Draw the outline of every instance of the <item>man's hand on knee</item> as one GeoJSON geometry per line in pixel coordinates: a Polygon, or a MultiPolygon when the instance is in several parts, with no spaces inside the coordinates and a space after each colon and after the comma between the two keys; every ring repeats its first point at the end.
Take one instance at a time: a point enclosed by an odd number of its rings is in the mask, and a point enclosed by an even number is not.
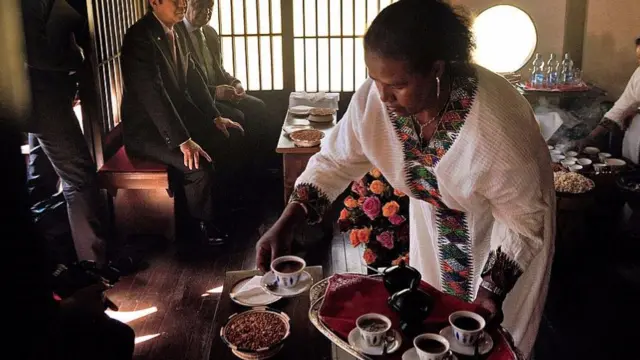
{"type": "Polygon", "coordinates": [[[236,129],[240,130],[243,136],[245,132],[242,126],[238,123],[231,120],[227,118],[222,117],[218,117],[214,119],[214,123],[217,128],[228,138],[230,137],[230,134],[228,130],[229,128],[236,129]]]}
{"type": "Polygon", "coordinates": [[[208,162],[212,162],[212,158],[194,141],[192,139],[188,139],[187,141],[180,145],[180,149],[183,154],[184,158],[184,165],[191,170],[195,169],[199,169],[200,165],[200,156],[203,156],[208,162]]]}

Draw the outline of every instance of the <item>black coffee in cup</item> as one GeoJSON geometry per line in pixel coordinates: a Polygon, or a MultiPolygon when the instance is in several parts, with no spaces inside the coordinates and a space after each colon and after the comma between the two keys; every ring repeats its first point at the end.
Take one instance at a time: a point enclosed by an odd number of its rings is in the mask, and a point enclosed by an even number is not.
{"type": "Polygon", "coordinates": [[[464,316],[460,316],[453,321],[453,325],[459,328],[460,329],[468,331],[474,331],[479,329],[481,325],[477,320],[469,317],[464,316]]]}
{"type": "Polygon", "coordinates": [[[447,346],[441,342],[437,340],[428,338],[421,338],[416,341],[416,347],[425,352],[433,354],[439,354],[443,352],[447,349],[447,346]]]}
{"type": "Polygon", "coordinates": [[[369,319],[364,319],[360,321],[358,325],[362,330],[370,332],[379,332],[385,330],[388,326],[388,324],[384,321],[380,319],[374,318],[367,318],[369,319]]]}
{"type": "Polygon", "coordinates": [[[293,260],[287,260],[276,264],[274,268],[277,272],[284,273],[294,273],[302,269],[303,265],[301,262],[293,260]]]}

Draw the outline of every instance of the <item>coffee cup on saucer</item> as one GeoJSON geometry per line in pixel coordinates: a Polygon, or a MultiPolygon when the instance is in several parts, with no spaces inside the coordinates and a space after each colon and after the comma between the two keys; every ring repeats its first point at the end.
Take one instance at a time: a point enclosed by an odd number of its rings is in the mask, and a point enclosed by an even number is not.
{"type": "Polygon", "coordinates": [[[282,256],[273,260],[271,264],[271,269],[275,276],[277,285],[287,288],[292,288],[296,286],[306,266],[305,260],[296,256],[282,256]]]}
{"type": "Polygon", "coordinates": [[[386,334],[392,326],[391,320],[384,315],[373,313],[369,313],[361,316],[356,319],[356,325],[366,345],[376,347],[382,345],[384,339],[386,334]]]}
{"type": "Polygon", "coordinates": [[[461,344],[467,346],[474,345],[480,338],[486,325],[486,322],[482,316],[473,312],[467,311],[456,311],[449,316],[449,321],[453,330],[453,334],[456,340],[461,344]]]}
{"type": "Polygon", "coordinates": [[[441,335],[428,333],[420,335],[415,338],[413,343],[420,360],[440,360],[447,359],[450,355],[450,345],[447,339],[441,335]]]}

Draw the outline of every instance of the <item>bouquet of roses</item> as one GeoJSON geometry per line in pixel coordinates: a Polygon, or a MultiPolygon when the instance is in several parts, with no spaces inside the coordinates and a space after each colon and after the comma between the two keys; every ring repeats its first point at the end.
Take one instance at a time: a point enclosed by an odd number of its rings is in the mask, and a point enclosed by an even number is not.
{"type": "Polygon", "coordinates": [[[352,183],[349,194],[344,201],[345,208],[341,210],[338,222],[341,231],[349,234],[350,244],[355,247],[363,245],[365,249],[363,256],[366,263],[373,267],[384,267],[397,264],[403,259],[408,264],[409,238],[409,224],[408,220],[409,206],[409,198],[400,191],[393,189],[378,169],[373,169],[360,180],[352,183]]]}

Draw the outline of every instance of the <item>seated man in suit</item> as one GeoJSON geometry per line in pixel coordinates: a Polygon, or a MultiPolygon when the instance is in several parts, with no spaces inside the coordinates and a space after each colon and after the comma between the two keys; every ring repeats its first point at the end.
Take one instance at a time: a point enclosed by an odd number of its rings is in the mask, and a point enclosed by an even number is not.
{"type": "Polygon", "coordinates": [[[246,93],[240,80],[228,73],[223,66],[220,39],[215,29],[208,24],[211,19],[214,4],[214,0],[188,0],[189,4],[183,24],[178,25],[188,33],[187,42],[194,57],[205,71],[205,78],[211,93],[216,101],[216,105],[222,114],[234,120],[242,122],[247,130],[246,144],[251,151],[246,151],[241,155],[249,155],[250,159],[238,159],[239,162],[253,161],[253,169],[260,171],[269,167],[270,163],[273,164],[275,147],[280,131],[281,123],[273,124],[263,101],[246,93]]]}
{"type": "Polygon", "coordinates": [[[150,11],[127,31],[123,41],[121,56],[124,85],[122,112],[125,146],[130,155],[156,160],[170,166],[172,181],[174,173],[181,186],[173,187],[176,192],[176,201],[184,200],[192,222],[189,228],[196,230],[196,237],[206,244],[217,245],[223,243],[227,236],[222,225],[226,222],[222,218],[224,205],[219,203],[213,206],[213,160],[216,169],[224,172],[229,163],[230,129],[245,132],[240,124],[222,116],[216,107],[203,80],[201,70],[191,57],[184,42],[184,36],[175,29],[174,25],[182,21],[187,7],[186,0],[149,0],[150,11]]]}

